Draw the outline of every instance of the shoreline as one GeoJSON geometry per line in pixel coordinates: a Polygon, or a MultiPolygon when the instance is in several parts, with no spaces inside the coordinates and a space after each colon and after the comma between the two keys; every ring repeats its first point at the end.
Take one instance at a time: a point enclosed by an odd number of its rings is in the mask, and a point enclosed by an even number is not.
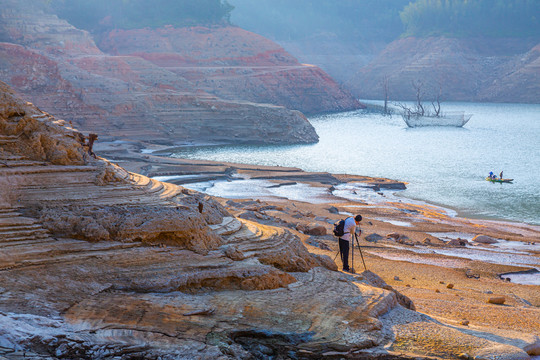
{"type": "MultiPolygon", "coordinates": [[[[278,165],[274,166],[261,165],[248,163],[225,162],[201,159],[176,158],[171,156],[176,149],[182,149],[194,147],[223,146],[232,144],[218,143],[198,143],[192,142],[188,144],[171,146],[167,145],[146,144],[141,142],[134,142],[128,142],[136,146],[136,150],[127,148],[130,157],[134,158],[139,157],[144,159],[145,156],[156,156],[161,158],[178,159],[187,162],[197,163],[200,162],[230,164],[243,167],[261,168],[275,168],[288,169],[284,167],[278,165]]],[[[449,205],[433,201],[406,196],[399,192],[396,192],[392,195],[409,203],[413,203],[418,202],[427,205],[435,206],[445,210],[449,213],[456,213],[448,216],[474,220],[498,222],[516,224],[523,224],[540,229],[540,224],[493,216],[476,216],[473,214],[468,214],[467,210],[462,209],[449,205]]],[[[408,184],[407,182],[400,180],[360,175],[340,174],[332,174],[333,176],[340,177],[355,176],[364,179],[385,179],[389,181],[397,183],[408,184]]],[[[101,149],[100,145],[106,148],[115,143],[115,141],[108,142],[104,141],[96,148],[101,149]]],[[[313,173],[300,168],[293,168],[308,174],[313,173]]],[[[176,176],[172,172],[169,176],[176,176]]],[[[181,181],[175,183],[182,185],[181,181]]]]}
{"type": "MultiPolygon", "coordinates": [[[[355,175],[304,172],[300,169],[172,158],[140,152],[142,145],[101,143],[93,149],[98,155],[118,164],[127,170],[149,176],[194,176],[208,181],[217,179],[226,185],[234,184],[232,176],[245,176],[254,181],[268,185],[270,190],[289,191],[307,186],[314,187],[319,194],[325,194],[324,202],[316,203],[277,197],[260,199],[255,196],[230,199],[208,195],[221,204],[230,214],[239,219],[256,222],[262,225],[282,228],[296,236],[311,253],[328,257],[341,269],[337,240],[332,234],[333,224],[347,214],[360,213],[363,217],[359,241],[353,248],[355,261],[351,265],[361,274],[366,269],[376,274],[394,289],[412,301],[418,313],[427,315],[432,319],[465,332],[475,332],[503,338],[510,342],[532,341],[534,345],[529,355],[540,354],[540,341],[530,340],[540,338],[540,227],[524,223],[513,223],[506,221],[480,220],[449,216],[441,207],[423,202],[415,203],[394,197],[383,202],[374,203],[360,197],[353,200],[335,195],[340,183],[345,185],[341,191],[355,191],[351,183],[365,184],[364,191],[378,194],[374,189],[394,189],[405,184],[393,180],[355,175]],[[483,235],[495,243],[485,243],[471,240],[477,235],[483,235]]],[[[396,343],[394,351],[407,351],[408,347],[396,343]]],[[[410,336],[397,329],[393,329],[402,336],[410,336]]]]}
{"type": "MultiPolygon", "coordinates": [[[[439,204],[419,199],[412,199],[401,195],[394,190],[404,190],[407,183],[397,180],[359,175],[343,174],[333,174],[325,172],[307,172],[302,169],[277,166],[270,166],[242,163],[221,162],[206,160],[178,158],[167,156],[172,148],[164,145],[146,144],[139,142],[113,142],[102,141],[94,148],[107,159],[117,162],[127,170],[140,173],[149,177],[168,176],[183,176],[190,181],[180,179],[169,181],[178,185],[185,185],[202,181],[224,181],[231,182],[233,173],[247,176],[253,180],[266,180],[278,182],[280,188],[289,181],[322,187],[330,187],[329,182],[337,181],[343,184],[354,183],[361,183],[365,185],[366,189],[376,194],[378,190],[393,191],[392,195],[393,199],[382,201],[396,207],[423,207],[439,209],[438,212],[445,212],[446,221],[465,222],[475,222],[497,227],[502,231],[509,227],[514,228],[524,228],[528,231],[540,233],[540,225],[512,220],[462,216],[460,210],[443,204],[439,204]],[[194,176],[200,176],[197,180],[194,176]]],[[[342,201],[355,203],[364,201],[341,197],[342,201]]],[[[328,196],[335,199],[340,198],[332,193],[328,196]]],[[[303,201],[301,200],[289,200],[284,197],[283,201],[303,201]]],[[[205,144],[194,144],[191,146],[202,146],[205,144]]],[[[369,204],[376,207],[381,205],[369,204]]]]}
{"type": "Polygon", "coordinates": [[[467,211],[448,205],[431,201],[403,196],[400,196],[399,193],[395,196],[401,197],[406,200],[412,202],[416,201],[435,206],[445,209],[449,210],[455,213],[454,217],[465,218],[473,220],[482,221],[488,221],[498,223],[496,222],[515,224],[515,225],[522,224],[532,227],[540,228],[540,224],[538,224],[522,221],[503,218],[498,217],[480,216],[476,216],[467,214],[467,211]]]}

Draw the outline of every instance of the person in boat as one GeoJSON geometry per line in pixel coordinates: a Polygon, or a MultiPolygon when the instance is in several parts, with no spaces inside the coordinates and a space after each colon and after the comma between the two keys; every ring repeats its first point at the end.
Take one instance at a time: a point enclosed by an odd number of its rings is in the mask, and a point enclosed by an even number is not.
{"type": "Polygon", "coordinates": [[[503,178],[503,171],[501,171],[499,176],[500,176],[501,181],[503,178]]]}
{"type": "Polygon", "coordinates": [[[495,176],[493,172],[494,171],[490,171],[489,176],[490,179],[494,179],[495,176]]]}

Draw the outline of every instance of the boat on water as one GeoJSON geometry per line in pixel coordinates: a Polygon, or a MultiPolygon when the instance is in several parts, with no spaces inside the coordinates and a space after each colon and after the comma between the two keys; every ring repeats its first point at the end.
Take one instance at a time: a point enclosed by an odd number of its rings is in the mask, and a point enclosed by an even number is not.
{"type": "Polygon", "coordinates": [[[486,181],[501,183],[513,183],[511,182],[515,179],[508,179],[494,178],[486,177],[486,181]]]}
{"type": "Polygon", "coordinates": [[[462,127],[469,121],[473,114],[466,114],[462,112],[454,113],[447,113],[443,115],[438,116],[430,115],[420,115],[408,112],[402,113],[402,117],[408,127],[442,126],[462,127]]]}

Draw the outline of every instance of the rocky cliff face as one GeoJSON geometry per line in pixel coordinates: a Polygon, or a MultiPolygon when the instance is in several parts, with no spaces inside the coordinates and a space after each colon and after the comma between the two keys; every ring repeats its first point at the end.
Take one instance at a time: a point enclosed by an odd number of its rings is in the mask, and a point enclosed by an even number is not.
{"type": "Polygon", "coordinates": [[[79,132],[17,97],[0,82],[0,273],[0,289],[11,289],[0,293],[0,339],[2,354],[23,351],[37,358],[105,358],[109,356],[171,359],[196,356],[207,358],[254,358],[265,352],[301,354],[302,350],[315,356],[334,348],[363,348],[376,346],[385,338],[378,317],[399,306],[396,293],[381,288],[375,275],[371,278],[342,277],[329,257],[310,254],[295,235],[284,229],[235,218],[210,197],[127,171],[103,159],[89,156],[88,146],[79,132]]]}
{"type": "Polygon", "coordinates": [[[536,346],[537,338],[517,344],[511,333],[506,336],[460,328],[455,324],[447,325],[414,311],[414,304],[371,271],[356,275],[337,272],[336,265],[328,256],[310,253],[292,229],[275,224],[264,224],[261,202],[233,203],[233,211],[242,209],[262,217],[235,217],[218,200],[173,184],[160,182],[126,170],[102,158],[90,156],[88,143],[78,131],[15,96],[4,84],[0,82],[0,274],[0,357],[43,359],[192,359],[309,359],[332,358],[392,359],[437,357],[458,358],[463,351],[483,359],[529,359],[523,348],[530,343],[536,346]]]}
{"type": "Polygon", "coordinates": [[[474,39],[428,38],[410,38],[393,41],[368,65],[360,69],[349,84],[353,92],[360,98],[384,98],[382,83],[386,76],[388,80],[390,97],[397,100],[414,99],[415,94],[411,81],[419,81],[423,82],[426,101],[434,99],[439,91],[439,84],[442,91],[442,99],[465,101],[524,102],[540,103],[540,82],[537,81],[540,73],[538,62],[538,46],[529,40],[511,39],[474,39]]]}
{"type": "Polygon", "coordinates": [[[502,76],[491,79],[491,84],[479,91],[478,96],[480,100],[487,101],[491,101],[506,102],[510,101],[515,102],[540,103],[540,43],[529,51],[522,55],[516,57],[502,67],[502,76]]]}
{"type": "Polygon", "coordinates": [[[116,137],[138,138],[162,143],[179,144],[191,142],[278,143],[307,143],[317,141],[317,136],[303,115],[294,109],[309,113],[357,108],[361,105],[318,68],[302,65],[277,45],[261,37],[237,28],[210,28],[143,30],[113,32],[100,41],[100,45],[106,52],[99,49],[87,32],[81,31],[27,1],[5,0],[0,11],[0,40],[0,58],[3,65],[0,69],[0,78],[30,99],[40,107],[70,121],[81,130],[116,137]]]}
{"type": "Polygon", "coordinates": [[[169,27],[163,29],[149,30],[112,31],[97,44],[109,54],[139,56],[192,82],[198,88],[226,99],[235,100],[241,99],[261,103],[277,104],[307,113],[316,113],[334,111],[343,111],[357,108],[361,105],[317,66],[301,64],[281,47],[275,43],[263,37],[236,27],[220,27],[212,28],[198,27],[177,29],[169,27]]]}

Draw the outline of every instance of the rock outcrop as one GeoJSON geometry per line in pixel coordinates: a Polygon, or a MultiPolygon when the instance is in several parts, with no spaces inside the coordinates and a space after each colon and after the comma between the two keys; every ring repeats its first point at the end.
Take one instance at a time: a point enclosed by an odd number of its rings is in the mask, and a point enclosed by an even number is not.
{"type": "MultiPolygon", "coordinates": [[[[9,290],[0,294],[1,317],[0,338],[3,347],[62,357],[98,358],[106,353],[121,356],[136,352],[145,357],[169,353],[171,345],[175,347],[174,356],[199,353],[206,357],[223,356],[247,358],[261,350],[251,343],[262,337],[268,341],[268,351],[300,351],[296,347],[301,341],[314,352],[350,343],[343,335],[352,326],[341,326],[337,332],[329,326],[344,316],[337,309],[329,323],[327,315],[319,317],[325,307],[337,308],[343,291],[350,293],[354,311],[366,312],[365,320],[376,324],[381,313],[368,311],[383,296],[385,309],[397,306],[396,297],[391,291],[368,287],[373,294],[359,292],[351,279],[344,282],[336,281],[340,274],[320,267],[335,268],[335,264],[326,257],[310,254],[297,237],[287,230],[234,218],[220,205],[207,196],[129,172],[103,159],[91,157],[80,133],[30,104],[20,100],[4,84],[0,84],[0,183],[2,190],[0,217],[0,270],[5,274],[0,282],[0,288],[9,290]],[[334,285],[333,294],[317,295],[329,280],[334,285]],[[133,350],[142,340],[144,347],[133,350]],[[283,301],[292,304],[284,310],[283,301]]],[[[365,322],[352,319],[354,331],[363,335],[351,347],[376,346],[380,330],[375,326],[371,335],[365,332],[365,322]]]]}
{"type": "Polygon", "coordinates": [[[315,143],[318,138],[313,128],[299,110],[308,113],[347,110],[361,107],[359,103],[318,68],[301,64],[276,44],[257,35],[234,27],[200,28],[116,31],[101,39],[100,45],[107,53],[98,48],[89,33],[79,30],[29,1],[5,0],[0,11],[0,58],[3,65],[0,71],[0,78],[41,108],[73,123],[79,130],[119,138],[143,139],[159,143],[182,144],[191,142],[208,143],[315,143]]]}
{"type": "Polygon", "coordinates": [[[495,354],[504,359],[527,359],[527,354],[517,347],[477,337],[414,312],[412,302],[369,271],[356,275],[340,273],[329,256],[309,253],[298,237],[288,229],[237,218],[211,197],[168,183],[164,183],[130,172],[101,158],[89,155],[88,144],[79,132],[17,97],[4,84],[0,83],[0,311],[0,355],[9,357],[98,359],[115,357],[121,359],[148,358],[152,359],[215,358],[221,359],[350,357],[354,358],[397,359],[409,354],[419,356],[448,354],[465,341],[468,354],[489,357],[495,354]],[[441,351],[431,348],[443,340],[447,347],[441,351]]]}
{"type": "Polygon", "coordinates": [[[442,99],[464,101],[517,102],[540,103],[539,78],[540,74],[538,45],[531,40],[523,39],[460,39],[439,37],[419,38],[409,37],[393,41],[369,64],[359,70],[348,84],[352,92],[361,98],[375,98],[380,99],[384,97],[382,84],[384,77],[388,78],[390,98],[400,100],[415,99],[415,89],[410,85],[412,81],[423,81],[426,100],[434,99],[439,91],[439,85],[442,92],[442,99]]]}
{"type": "Polygon", "coordinates": [[[237,27],[223,27],[209,28],[205,27],[183,28],[169,27],[152,31],[148,30],[112,31],[97,44],[108,53],[118,55],[140,56],[158,66],[169,70],[194,83],[196,87],[225,99],[234,100],[246,100],[259,103],[276,104],[307,113],[317,113],[335,111],[343,111],[357,108],[361,105],[354,99],[317,66],[301,64],[281,47],[268,39],[237,27]]]}

